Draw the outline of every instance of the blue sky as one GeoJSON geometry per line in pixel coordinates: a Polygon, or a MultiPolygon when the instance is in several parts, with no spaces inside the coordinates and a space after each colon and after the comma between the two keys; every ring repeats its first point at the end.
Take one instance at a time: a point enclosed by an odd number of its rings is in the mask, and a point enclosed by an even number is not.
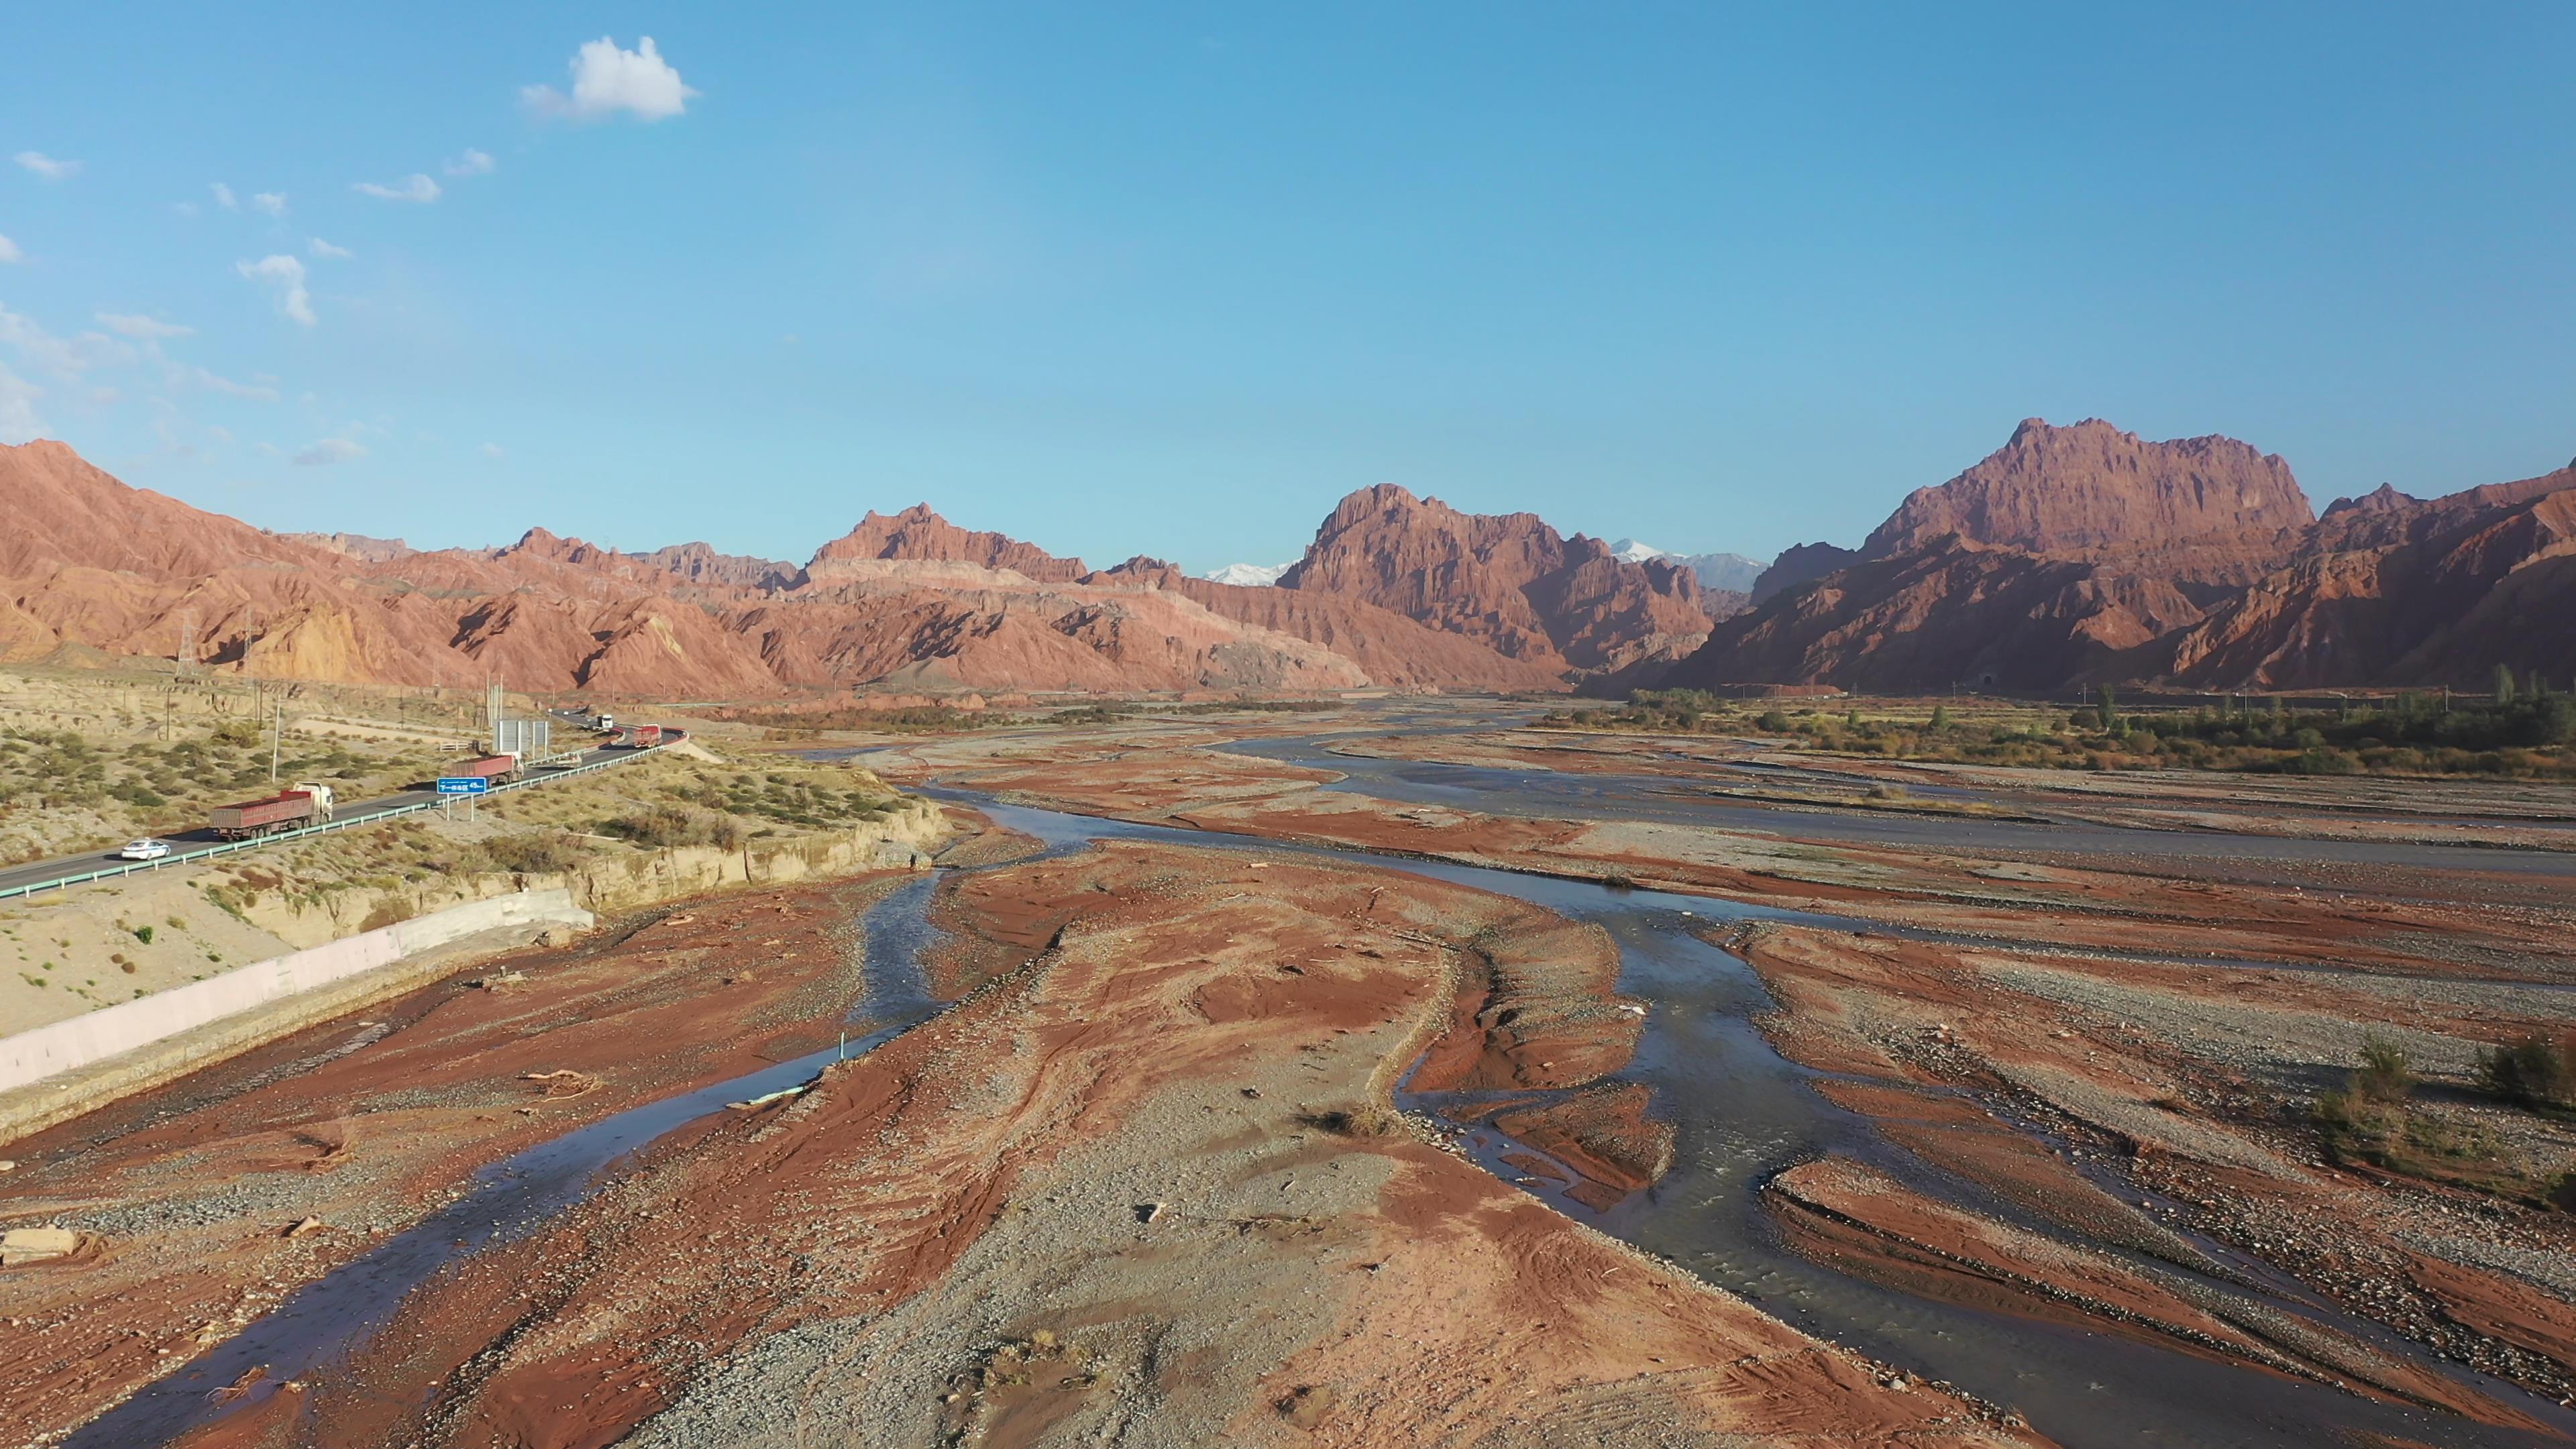
{"type": "Polygon", "coordinates": [[[1901,497],[1997,447],[2021,417],[2104,417],[2154,438],[2224,431],[2285,455],[2318,502],[2385,482],[2426,494],[2550,470],[2576,450],[2576,6],[1179,6],[58,6],[12,15],[0,158],[0,440],[60,436],[123,478],[267,525],[405,536],[422,546],[505,541],[532,523],[631,549],[701,537],[727,550],[798,559],[864,512],[927,500],[952,518],[1107,563],[1141,550],[1197,568],[1292,558],[1341,493],[1389,480],[1479,511],[1532,509],[1569,531],[1760,555],[1811,537],[1854,542],[1901,497]],[[593,86],[575,87],[576,52],[607,37],[593,86]]]}

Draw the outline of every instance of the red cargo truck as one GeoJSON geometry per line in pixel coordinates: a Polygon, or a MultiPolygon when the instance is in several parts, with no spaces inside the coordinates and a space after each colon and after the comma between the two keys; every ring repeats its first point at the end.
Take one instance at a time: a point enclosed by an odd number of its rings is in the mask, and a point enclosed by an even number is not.
{"type": "Polygon", "coordinates": [[[642,749],[655,747],[663,742],[663,729],[657,725],[635,725],[626,727],[621,733],[623,743],[629,748],[642,749]]]}
{"type": "Polygon", "coordinates": [[[332,816],[333,796],[329,785],[301,783],[270,798],[219,807],[211,812],[209,825],[219,838],[231,840],[262,836],[329,822],[332,816]]]}
{"type": "Polygon", "coordinates": [[[481,778],[497,784],[517,780],[522,773],[520,758],[516,753],[502,753],[484,757],[447,769],[444,773],[447,778],[481,778]]]}

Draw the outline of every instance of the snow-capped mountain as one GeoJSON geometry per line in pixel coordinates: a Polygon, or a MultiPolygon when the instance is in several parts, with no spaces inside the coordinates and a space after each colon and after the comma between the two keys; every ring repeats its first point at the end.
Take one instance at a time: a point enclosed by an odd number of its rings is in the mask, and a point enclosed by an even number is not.
{"type": "Polygon", "coordinates": [[[1240,563],[1231,564],[1204,574],[1204,578],[1218,583],[1240,586],[1272,586],[1293,564],[1293,562],[1269,566],[1240,563]]]}
{"type": "Polygon", "coordinates": [[[1749,594],[1755,580],[1768,565],[1766,561],[1731,553],[1714,553],[1684,556],[1670,553],[1635,539],[1620,539],[1613,543],[1612,550],[1617,557],[1632,563],[1660,559],[1691,569],[1704,587],[1749,594]]]}

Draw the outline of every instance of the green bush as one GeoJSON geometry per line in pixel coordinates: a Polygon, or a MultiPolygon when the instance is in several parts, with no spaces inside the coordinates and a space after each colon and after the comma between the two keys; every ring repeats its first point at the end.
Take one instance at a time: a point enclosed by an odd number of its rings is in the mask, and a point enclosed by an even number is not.
{"type": "Polygon", "coordinates": [[[2352,1090],[2365,1100],[2378,1103],[2399,1103],[2409,1096],[2416,1080],[2403,1048],[2393,1041],[2374,1035],[2366,1036],[2361,1052],[2362,1066],[2353,1075],[2352,1090]]]}
{"type": "Polygon", "coordinates": [[[2576,1107],[2576,1042],[2553,1042],[2541,1036],[2528,1036],[2515,1043],[2481,1050],[2476,1073],[2481,1087],[2491,1095],[2525,1107],[2576,1107]]]}

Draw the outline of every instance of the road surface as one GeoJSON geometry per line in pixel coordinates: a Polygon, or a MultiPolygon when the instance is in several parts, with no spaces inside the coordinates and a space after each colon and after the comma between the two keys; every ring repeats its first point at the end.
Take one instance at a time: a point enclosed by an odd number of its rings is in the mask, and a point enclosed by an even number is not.
{"type": "MultiPolygon", "coordinates": [[[[0,869],[0,894],[77,878],[125,864],[111,848],[0,869]]],[[[348,826],[440,799],[434,790],[423,789],[400,792],[360,802],[342,803],[334,810],[333,824],[348,826]]],[[[643,756],[651,751],[594,748],[578,751],[529,772],[528,780],[539,783],[571,767],[643,756]]],[[[164,866],[190,863],[176,860],[190,851],[221,843],[209,828],[201,828],[157,836],[173,846],[173,857],[162,862],[164,866]]],[[[287,843],[299,837],[289,834],[270,843],[287,843]]]]}

